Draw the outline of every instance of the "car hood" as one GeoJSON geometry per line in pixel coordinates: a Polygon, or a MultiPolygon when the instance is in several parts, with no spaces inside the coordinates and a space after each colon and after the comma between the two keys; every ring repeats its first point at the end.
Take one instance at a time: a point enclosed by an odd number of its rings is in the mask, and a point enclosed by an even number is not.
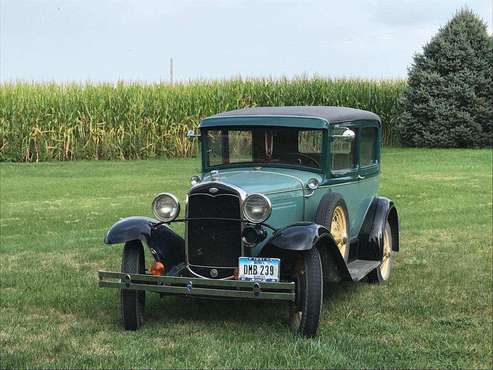
{"type": "MultiPolygon", "coordinates": [[[[278,168],[264,168],[260,169],[240,169],[219,171],[219,177],[218,181],[228,184],[234,185],[241,188],[249,194],[256,193],[268,194],[278,192],[302,190],[307,182],[311,178],[316,178],[321,182],[321,176],[315,173],[304,171],[277,169],[278,168]]],[[[203,181],[211,181],[211,174],[205,174],[203,181]]]]}

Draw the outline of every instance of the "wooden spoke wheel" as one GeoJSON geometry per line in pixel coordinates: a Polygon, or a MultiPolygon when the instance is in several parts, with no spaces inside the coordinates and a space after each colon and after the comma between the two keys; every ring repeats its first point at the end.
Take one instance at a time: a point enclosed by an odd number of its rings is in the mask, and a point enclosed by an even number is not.
{"type": "Polygon", "coordinates": [[[349,252],[349,238],[350,222],[347,209],[346,204],[341,194],[332,192],[323,195],[317,210],[315,217],[315,223],[325,226],[330,232],[345,262],[348,262],[349,252]]]}
{"type": "Polygon", "coordinates": [[[348,233],[347,235],[348,226],[346,214],[341,205],[337,205],[333,212],[330,228],[330,231],[336,242],[337,246],[341,253],[344,258],[348,253],[348,233]]]}
{"type": "Polygon", "coordinates": [[[382,259],[381,264],[368,275],[368,281],[371,283],[381,283],[389,280],[392,266],[392,231],[390,226],[387,221],[383,233],[383,240],[382,259]]]}

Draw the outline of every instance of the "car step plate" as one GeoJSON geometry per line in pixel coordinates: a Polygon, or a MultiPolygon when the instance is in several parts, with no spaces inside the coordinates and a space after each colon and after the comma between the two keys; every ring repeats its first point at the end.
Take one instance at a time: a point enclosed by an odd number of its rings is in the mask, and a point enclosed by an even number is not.
{"type": "Polygon", "coordinates": [[[247,281],[270,282],[279,282],[280,260],[281,259],[275,258],[243,257],[239,257],[239,280],[247,281]]]}

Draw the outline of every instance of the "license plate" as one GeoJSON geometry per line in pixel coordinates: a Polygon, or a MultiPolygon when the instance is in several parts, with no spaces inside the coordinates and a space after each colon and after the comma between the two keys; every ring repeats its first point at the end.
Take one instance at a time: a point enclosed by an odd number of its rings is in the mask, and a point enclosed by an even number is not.
{"type": "Polygon", "coordinates": [[[279,273],[280,259],[276,258],[269,258],[247,257],[239,257],[239,279],[245,281],[275,282],[279,282],[279,273]]]}

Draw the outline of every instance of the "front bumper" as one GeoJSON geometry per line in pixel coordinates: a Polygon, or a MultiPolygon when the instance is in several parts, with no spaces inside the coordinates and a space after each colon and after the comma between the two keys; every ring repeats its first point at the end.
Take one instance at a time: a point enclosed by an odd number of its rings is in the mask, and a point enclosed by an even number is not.
{"type": "Polygon", "coordinates": [[[116,272],[98,271],[99,281],[99,287],[104,287],[135,290],[151,291],[165,294],[176,295],[204,297],[213,297],[236,298],[264,300],[291,301],[295,301],[295,282],[281,282],[277,283],[263,282],[255,282],[235,280],[218,280],[198,278],[167,276],[157,276],[146,274],[131,274],[116,272]]]}

